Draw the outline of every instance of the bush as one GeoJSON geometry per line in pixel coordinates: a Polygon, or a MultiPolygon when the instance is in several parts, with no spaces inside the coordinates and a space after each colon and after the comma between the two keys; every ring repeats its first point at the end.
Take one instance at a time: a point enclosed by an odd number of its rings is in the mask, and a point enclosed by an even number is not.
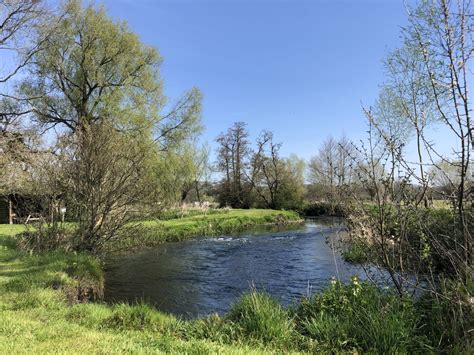
{"type": "Polygon", "coordinates": [[[427,345],[427,340],[415,333],[419,326],[412,301],[398,298],[391,290],[384,291],[369,283],[361,283],[354,277],[350,285],[344,285],[333,280],[332,285],[319,294],[302,300],[300,304],[293,310],[297,330],[303,335],[315,341],[318,351],[363,351],[381,353],[389,353],[410,352],[421,349],[427,345]]]}
{"type": "Polygon", "coordinates": [[[55,223],[50,225],[39,223],[34,229],[20,233],[17,238],[18,247],[23,250],[30,252],[34,252],[55,251],[59,250],[64,251],[70,251],[75,249],[74,232],[73,228],[67,227],[61,223],[59,224],[55,223]]]}
{"type": "Polygon", "coordinates": [[[363,244],[359,242],[355,242],[347,244],[341,253],[344,260],[351,263],[360,264],[368,262],[371,258],[370,259],[371,251],[371,247],[363,244]]]}

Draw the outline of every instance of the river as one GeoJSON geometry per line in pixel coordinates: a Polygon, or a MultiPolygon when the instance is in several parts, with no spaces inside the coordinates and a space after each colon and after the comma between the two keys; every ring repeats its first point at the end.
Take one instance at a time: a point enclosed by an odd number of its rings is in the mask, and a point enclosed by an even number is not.
{"type": "Polygon", "coordinates": [[[343,230],[343,224],[340,219],[322,218],[307,222],[303,225],[291,229],[266,231],[256,230],[231,236],[211,237],[203,237],[181,242],[163,244],[151,249],[131,254],[111,257],[106,262],[105,298],[107,302],[132,302],[143,301],[151,304],[159,310],[186,318],[202,316],[215,312],[223,314],[241,294],[253,288],[265,291],[285,305],[297,301],[303,296],[317,291],[327,286],[333,276],[347,282],[353,274],[364,278],[365,274],[362,268],[345,262],[331,247],[339,232],[343,230]]]}

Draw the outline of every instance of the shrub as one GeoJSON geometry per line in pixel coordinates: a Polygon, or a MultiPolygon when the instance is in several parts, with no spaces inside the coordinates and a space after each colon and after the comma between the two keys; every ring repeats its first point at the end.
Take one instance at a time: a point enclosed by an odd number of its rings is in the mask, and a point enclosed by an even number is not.
{"type": "Polygon", "coordinates": [[[59,224],[55,223],[50,225],[39,223],[34,229],[20,233],[17,239],[18,247],[23,250],[30,252],[34,252],[55,251],[59,250],[64,251],[70,251],[75,249],[74,232],[73,228],[67,227],[63,224],[59,224]]]}
{"type": "Polygon", "coordinates": [[[343,206],[327,202],[315,202],[304,205],[299,214],[310,217],[327,216],[331,216],[344,217],[345,213],[343,207],[343,206]]]}
{"type": "Polygon", "coordinates": [[[352,242],[345,246],[345,249],[341,253],[344,260],[351,263],[359,264],[364,263],[370,260],[371,248],[369,245],[365,245],[359,242],[352,242]]]}
{"type": "Polygon", "coordinates": [[[418,325],[413,305],[410,300],[401,299],[389,290],[384,291],[369,283],[360,283],[356,277],[349,285],[344,285],[339,282],[333,281],[331,286],[320,293],[310,298],[303,299],[299,305],[293,309],[297,330],[303,335],[312,339],[318,344],[319,350],[346,351],[366,351],[380,353],[388,353],[409,352],[421,348],[426,343],[426,339],[415,334],[418,325]]]}

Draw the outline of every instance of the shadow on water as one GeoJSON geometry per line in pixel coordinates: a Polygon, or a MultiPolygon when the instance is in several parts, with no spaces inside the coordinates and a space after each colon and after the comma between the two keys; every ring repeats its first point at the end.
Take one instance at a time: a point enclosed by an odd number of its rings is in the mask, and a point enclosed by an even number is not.
{"type": "Polygon", "coordinates": [[[144,301],[153,305],[162,311],[185,317],[195,317],[215,312],[222,313],[228,310],[233,301],[253,285],[259,290],[264,290],[286,305],[298,300],[304,295],[321,289],[329,283],[331,277],[338,277],[343,281],[349,280],[351,275],[357,274],[363,277],[364,273],[361,268],[344,262],[338,254],[334,253],[330,245],[338,232],[344,229],[343,220],[335,218],[318,218],[309,220],[303,225],[290,228],[260,227],[237,235],[203,238],[180,242],[163,244],[153,249],[129,255],[123,255],[110,258],[106,264],[106,280],[105,297],[108,302],[127,302],[144,301]]]}

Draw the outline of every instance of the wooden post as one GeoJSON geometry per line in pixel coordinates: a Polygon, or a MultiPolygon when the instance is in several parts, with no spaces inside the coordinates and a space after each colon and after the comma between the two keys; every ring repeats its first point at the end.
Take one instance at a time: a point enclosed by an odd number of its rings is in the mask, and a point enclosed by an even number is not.
{"type": "Polygon", "coordinates": [[[8,201],[8,208],[9,220],[9,224],[13,224],[13,210],[11,198],[9,196],[8,201]]]}

